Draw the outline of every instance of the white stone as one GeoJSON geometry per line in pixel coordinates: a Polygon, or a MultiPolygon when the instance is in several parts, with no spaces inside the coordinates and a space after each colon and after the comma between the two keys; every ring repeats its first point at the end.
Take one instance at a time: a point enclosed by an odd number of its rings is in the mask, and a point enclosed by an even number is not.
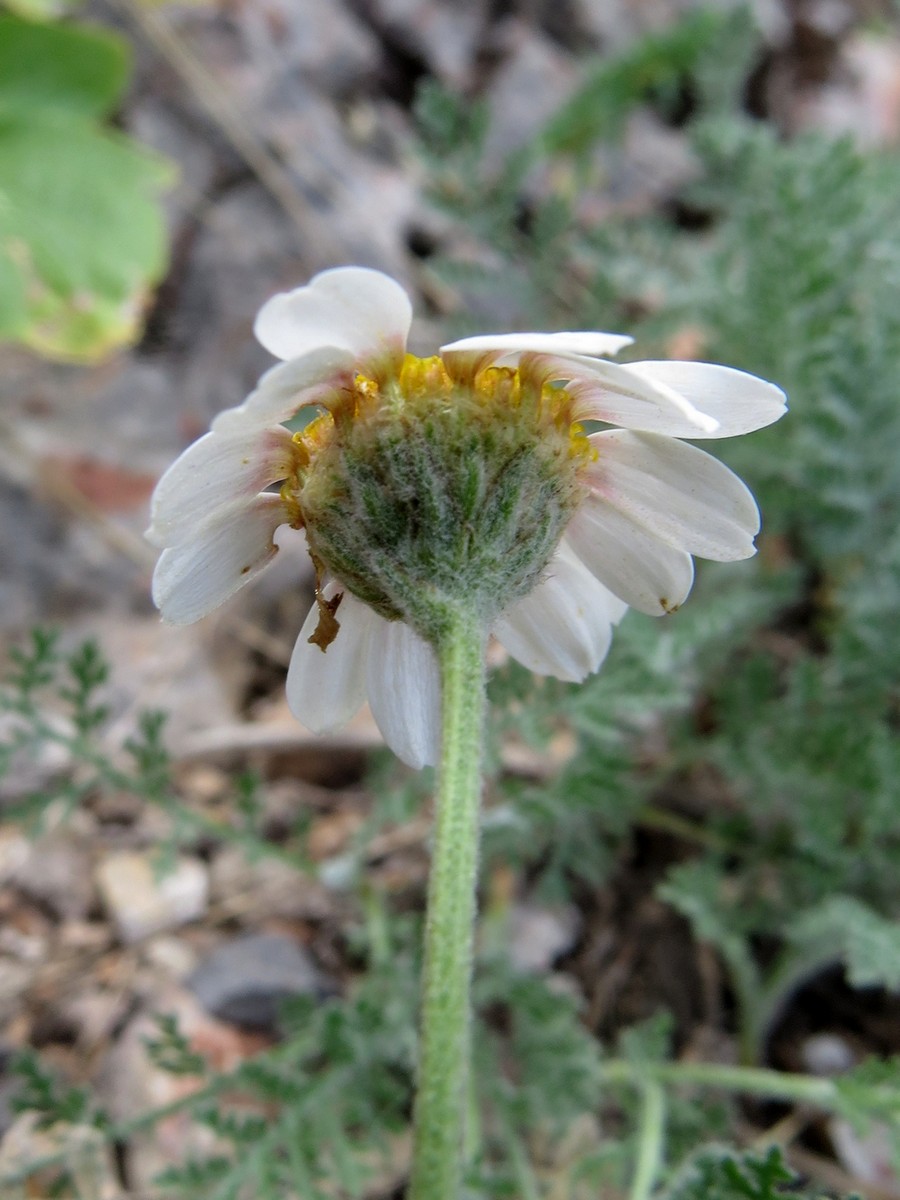
{"type": "Polygon", "coordinates": [[[852,1047],[845,1038],[833,1033],[825,1033],[813,1034],[802,1043],[801,1054],[804,1065],[811,1074],[822,1076],[833,1076],[850,1070],[855,1064],[857,1058],[852,1047]]]}
{"type": "Polygon", "coordinates": [[[96,873],[96,882],[106,909],[124,943],[133,943],[156,933],[171,929],[202,917],[207,909],[209,886],[207,870],[197,858],[179,857],[168,874],[158,874],[152,855],[146,853],[122,852],[109,856],[100,863],[96,873]]]}
{"type": "Polygon", "coordinates": [[[516,970],[526,973],[545,973],[557,958],[571,949],[578,935],[580,924],[580,918],[576,908],[569,906],[551,909],[529,904],[515,904],[509,915],[509,934],[508,949],[511,961],[516,970]]]}
{"type": "MultiPolygon", "coordinates": [[[[18,1171],[27,1165],[48,1156],[63,1154],[77,1195],[91,1197],[95,1200],[114,1200],[120,1193],[116,1180],[112,1152],[99,1130],[90,1126],[58,1123],[48,1130],[40,1128],[39,1114],[27,1111],[16,1118],[0,1141],[0,1176],[18,1171]]],[[[36,1169],[18,1191],[14,1186],[11,1192],[3,1192],[7,1200],[13,1200],[17,1197],[46,1195],[53,1175],[52,1169],[44,1174],[36,1169]]]]}
{"type": "Polygon", "coordinates": [[[142,949],[144,959],[153,969],[176,981],[182,981],[196,967],[197,957],[193,948],[181,937],[164,934],[150,939],[142,949]]]}

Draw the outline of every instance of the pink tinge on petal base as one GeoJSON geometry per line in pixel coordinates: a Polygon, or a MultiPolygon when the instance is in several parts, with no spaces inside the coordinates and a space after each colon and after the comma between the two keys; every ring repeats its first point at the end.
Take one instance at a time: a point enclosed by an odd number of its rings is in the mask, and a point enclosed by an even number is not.
{"type": "Polygon", "coordinates": [[[729,468],[704,451],[679,440],[652,434],[615,430],[592,435],[589,440],[598,457],[585,469],[585,480],[595,494],[659,538],[679,550],[717,561],[736,561],[755,554],[754,538],[760,525],[758,506],[748,488],[729,468]]]}
{"type": "Polygon", "coordinates": [[[192,539],[198,526],[218,510],[226,508],[239,500],[250,500],[270,485],[286,478],[292,467],[292,439],[288,431],[279,426],[257,431],[210,432],[191,445],[161,477],[154,492],[151,508],[151,524],[145,535],[155,545],[163,547],[192,539]]]}
{"type": "Polygon", "coordinates": [[[695,408],[715,420],[717,425],[710,433],[690,429],[686,423],[680,427],[676,425],[669,430],[670,436],[694,438],[725,438],[754,431],[774,423],[787,411],[785,393],[775,385],[754,375],[722,365],[687,361],[648,361],[625,364],[625,369],[638,378],[676,391],[695,408]]]}
{"type": "Polygon", "coordinates": [[[681,436],[712,435],[717,426],[717,421],[697,409],[677,391],[661,383],[635,375],[625,365],[572,355],[558,356],[542,356],[535,360],[535,368],[543,373],[547,380],[565,381],[567,390],[576,400],[573,416],[576,421],[594,420],[633,429],[675,436],[672,430],[688,428],[692,432],[681,436]]]}

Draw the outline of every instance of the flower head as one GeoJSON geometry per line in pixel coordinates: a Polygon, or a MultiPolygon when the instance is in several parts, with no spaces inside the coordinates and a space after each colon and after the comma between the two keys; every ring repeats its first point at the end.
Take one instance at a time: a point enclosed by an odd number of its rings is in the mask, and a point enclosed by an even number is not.
{"type": "Polygon", "coordinates": [[[166,620],[186,624],[206,615],[264,569],[275,555],[274,531],[283,524],[304,528],[317,574],[317,599],[299,635],[286,682],[294,715],[315,732],[339,727],[367,700],[388,743],[412,766],[436,761],[441,691],[434,654],[448,606],[466,605],[519,661],[536,672],[576,682],[600,668],[614,627],[629,605],[656,616],[677,610],[693,585],[693,555],[725,561],[752,556],[760,516],[750,491],[727,467],[685,440],[733,436],[769,425],[785,411],[784,393],[767,381],[727,367],[695,362],[610,362],[632,339],[605,333],[507,334],[464,339],[443,347],[439,357],[419,359],[405,353],[412,308],[402,287],[377,271],[342,267],[316,276],[308,286],[274,297],[260,310],[254,331],[265,348],[284,361],[266,373],[244,403],[217,416],[210,431],[181,455],[156,486],[149,538],[163,548],[154,575],[154,599],[166,620]],[[320,415],[293,436],[284,425],[309,405],[320,415]],[[586,434],[587,421],[609,427],[586,434]]]}

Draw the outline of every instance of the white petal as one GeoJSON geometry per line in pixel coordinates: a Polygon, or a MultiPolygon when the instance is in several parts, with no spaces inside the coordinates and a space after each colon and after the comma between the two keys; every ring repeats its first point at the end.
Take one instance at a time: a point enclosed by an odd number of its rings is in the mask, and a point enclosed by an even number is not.
{"type": "MultiPolygon", "coordinates": [[[[368,641],[374,614],[370,608],[345,591],[335,615],[340,627],[337,636],[324,652],[309,640],[318,626],[319,608],[314,604],[301,630],[294,648],[287,676],[286,691],[288,704],[293,714],[302,724],[315,733],[324,733],[341,727],[358,711],[365,699],[365,670],[368,641]]],[[[342,588],[333,583],[326,586],[325,595],[329,599],[342,588]]]]}
{"type": "Polygon", "coordinates": [[[575,563],[581,570],[586,571],[598,586],[599,590],[593,592],[593,601],[598,612],[602,608],[606,619],[614,626],[618,625],[630,606],[597,579],[578,556],[565,535],[558,546],[553,562],[559,557],[575,563]]]}
{"type": "Polygon", "coordinates": [[[762,428],[778,420],[786,412],[786,396],[780,388],[751,374],[721,365],[683,361],[648,361],[626,364],[625,369],[640,378],[675,390],[696,408],[718,421],[718,428],[710,433],[699,433],[684,425],[660,431],[683,437],[730,437],[762,428]]]}
{"type": "Polygon", "coordinates": [[[358,360],[364,361],[386,350],[400,354],[404,351],[411,321],[411,305],[405,290],[391,278],[377,271],[363,268],[347,267],[329,270],[314,277],[307,286],[274,296],[260,310],[254,326],[255,334],[264,347],[277,357],[288,361],[319,347],[336,347],[350,351],[358,360]]]}
{"type": "Polygon", "coordinates": [[[741,560],[755,554],[753,539],[760,526],[758,507],[748,488],[730,469],[704,451],[673,438],[615,430],[592,435],[590,441],[599,456],[587,469],[587,483],[598,495],[674,547],[705,558],[723,561],[741,560]]]}
{"type": "Polygon", "coordinates": [[[286,521],[286,513],[278,496],[263,494],[250,503],[239,503],[219,512],[195,529],[192,540],[163,550],[155,569],[153,579],[153,598],[164,620],[174,624],[189,624],[207,615],[257,575],[271,560],[277,551],[272,539],[276,528],[286,521]]]}
{"type": "Polygon", "coordinates": [[[631,606],[650,615],[660,616],[677,608],[689,593],[693,580],[693,561],[689,555],[660,540],[644,527],[597,496],[589,495],[582,503],[569,524],[566,536],[571,547],[592,573],[617,596],[631,606]]]}
{"type": "Polygon", "coordinates": [[[266,372],[261,378],[255,390],[237,407],[220,412],[211,424],[212,431],[225,432],[269,427],[291,419],[301,407],[326,401],[337,390],[351,382],[355,366],[354,357],[348,350],[331,347],[313,350],[290,362],[280,364],[266,372]]]}
{"type": "Polygon", "coordinates": [[[291,468],[291,435],[281,426],[256,431],[210,432],[191,445],[167,470],[156,485],[151,504],[151,525],[145,536],[157,546],[170,546],[193,535],[196,526],[217,510],[241,499],[249,500],[271,484],[286,478],[291,468]]]}
{"type": "Polygon", "coordinates": [[[568,682],[580,682],[588,675],[598,670],[609,649],[612,635],[611,610],[620,613],[624,608],[572,553],[558,553],[548,566],[546,575],[530,594],[507,609],[494,627],[493,633],[514,658],[537,674],[550,675],[568,682]]]}
{"type": "Polygon", "coordinates": [[[376,616],[369,645],[367,680],[368,699],[374,717],[388,745],[406,764],[414,768],[436,764],[439,758],[441,734],[440,676],[437,660],[431,646],[402,621],[389,622],[376,616]]]}
{"type": "Polygon", "coordinates": [[[573,331],[554,333],[516,333],[483,335],[465,338],[441,347],[441,355],[455,356],[459,354],[489,356],[498,364],[515,365],[521,353],[573,354],[587,356],[602,356],[615,355],[623,348],[633,342],[633,338],[623,335],[590,331],[573,331]]]}
{"type": "Polygon", "coordinates": [[[675,428],[689,428],[692,436],[710,435],[717,426],[715,419],[700,412],[675,390],[629,371],[629,366],[575,355],[555,356],[535,358],[535,368],[549,380],[565,380],[569,391],[578,401],[574,416],[576,420],[596,420],[629,428],[671,434],[675,428]]]}

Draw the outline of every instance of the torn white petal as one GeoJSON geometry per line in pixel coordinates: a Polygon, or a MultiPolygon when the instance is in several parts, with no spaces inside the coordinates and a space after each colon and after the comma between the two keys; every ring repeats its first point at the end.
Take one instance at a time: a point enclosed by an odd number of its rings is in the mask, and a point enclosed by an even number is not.
{"type": "Polygon", "coordinates": [[[321,347],[337,347],[348,351],[362,363],[386,351],[403,354],[413,314],[409,297],[398,283],[380,272],[364,268],[346,267],[326,271],[314,277],[307,286],[273,296],[259,312],[253,329],[262,346],[277,357],[289,360],[321,347]]]}
{"type": "MultiPolygon", "coordinates": [[[[328,732],[339,728],[353,717],[365,700],[366,658],[373,611],[346,591],[335,613],[339,626],[337,636],[324,652],[308,640],[316,631],[319,620],[319,605],[314,603],[301,630],[293,651],[286,681],[287,700],[292,713],[305,727],[316,733],[328,732]]],[[[332,582],[323,589],[325,598],[330,599],[343,588],[332,582]]]]}
{"type": "Polygon", "coordinates": [[[163,550],[153,574],[153,599],[165,621],[175,624],[189,624],[207,615],[257,575],[271,561],[277,550],[273,540],[274,531],[287,520],[285,510],[279,496],[264,494],[249,503],[239,503],[220,511],[197,528],[190,540],[163,550]]]}
{"type": "Polygon", "coordinates": [[[755,554],[754,537],[759,529],[759,511],[750,490],[729,468],[705,452],[677,439],[618,430],[590,436],[598,458],[586,469],[586,480],[594,492],[657,536],[678,549],[713,560],[730,561],[747,558],[755,554]]]}
{"type": "Polygon", "coordinates": [[[441,693],[438,663],[431,646],[402,621],[389,622],[376,616],[369,645],[367,680],[368,699],[374,717],[388,745],[407,765],[416,769],[437,763],[440,751],[441,723],[441,693]]]}
{"type": "Polygon", "coordinates": [[[778,420],[786,411],[786,395],[777,386],[754,375],[722,365],[685,361],[646,361],[625,364],[625,369],[640,378],[677,391],[696,409],[706,414],[718,423],[717,428],[707,433],[690,429],[687,424],[660,431],[683,437],[730,437],[760,429],[778,420]]]}
{"type": "Polygon", "coordinates": [[[688,595],[693,581],[693,562],[690,555],[659,539],[643,526],[602,499],[592,494],[585,498],[570,522],[566,534],[567,540],[577,555],[594,575],[619,598],[637,610],[660,617],[678,607],[688,595]]]}
{"type": "Polygon", "coordinates": [[[627,365],[573,355],[553,355],[535,359],[535,367],[550,380],[566,381],[567,389],[576,400],[574,420],[596,420],[633,429],[675,435],[674,431],[689,428],[692,436],[711,435],[717,427],[716,419],[696,409],[675,389],[630,371],[627,365]]]}

